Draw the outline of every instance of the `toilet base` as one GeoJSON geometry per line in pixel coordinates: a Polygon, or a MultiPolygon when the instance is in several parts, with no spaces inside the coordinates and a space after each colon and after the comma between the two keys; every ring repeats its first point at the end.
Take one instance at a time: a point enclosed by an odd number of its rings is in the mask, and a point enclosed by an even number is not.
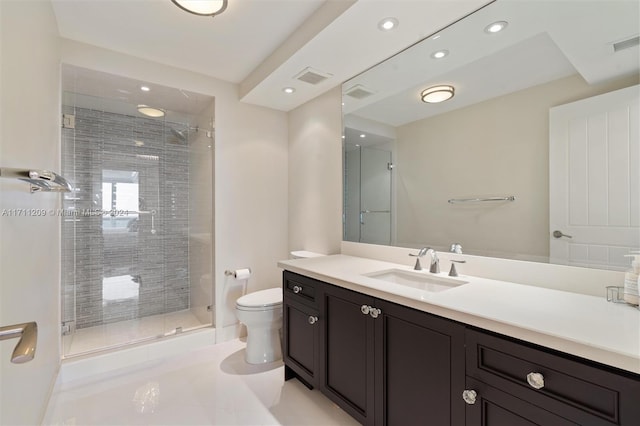
{"type": "Polygon", "coordinates": [[[254,327],[247,327],[247,343],[245,353],[245,361],[249,364],[262,364],[276,361],[282,359],[282,354],[279,328],[263,327],[258,328],[254,327]]]}

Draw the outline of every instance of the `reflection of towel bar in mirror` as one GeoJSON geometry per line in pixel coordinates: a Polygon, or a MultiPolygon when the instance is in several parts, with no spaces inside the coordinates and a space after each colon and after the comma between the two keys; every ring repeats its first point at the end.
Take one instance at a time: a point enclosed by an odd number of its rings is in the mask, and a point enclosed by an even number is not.
{"type": "Polygon", "coordinates": [[[40,170],[28,169],[30,170],[11,168],[0,168],[0,177],[15,178],[30,183],[30,192],[72,192],[73,189],[69,182],[63,177],[53,172],[45,170],[40,170]]]}
{"type": "Polygon", "coordinates": [[[479,198],[475,198],[453,199],[449,199],[447,203],[453,204],[460,203],[483,202],[507,201],[515,201],[515,196],[507,196],[505,197],[499,197],[479,198]]]}

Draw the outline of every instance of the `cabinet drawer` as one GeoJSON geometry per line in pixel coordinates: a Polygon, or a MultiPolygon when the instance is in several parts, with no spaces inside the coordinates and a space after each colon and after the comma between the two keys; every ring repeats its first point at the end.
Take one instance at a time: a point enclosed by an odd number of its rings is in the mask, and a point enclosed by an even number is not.
{"type": "Polygon", "coordinates": [[[320,287],[323,284],[319,281],[303,276],[288,271],[284,271],[283,276],[283,282],[284,296],[311,306],[316,307],[317,305],[316,295],[319,291],[320,287]]]}
{"type": "Polygon", "coordinates": [[[618,374],[610,370],[581,362],[571,357],[491,334],[481,332],[468,328],[466,332],[466,374],[470,376],[579,424],[600,425],[640,425],[640,406],[637,399],[640,394],[640,378],[630,374],[618,374]]]}

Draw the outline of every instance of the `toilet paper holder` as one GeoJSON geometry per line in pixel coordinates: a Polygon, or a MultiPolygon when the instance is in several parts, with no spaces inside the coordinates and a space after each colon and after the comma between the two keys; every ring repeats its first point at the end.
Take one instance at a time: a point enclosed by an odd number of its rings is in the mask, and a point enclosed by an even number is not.
{"type": "Polygon", "coordinates": [[[242,269],[230,270],[225,270],[224,274],[226,275],[224,276],[232,276],[235,278],[237,278],[238,273],[242,272],[240,271],[248,270],[248,271],[250,275],[252,273],[251,268],[240,268],[242,269]]]}

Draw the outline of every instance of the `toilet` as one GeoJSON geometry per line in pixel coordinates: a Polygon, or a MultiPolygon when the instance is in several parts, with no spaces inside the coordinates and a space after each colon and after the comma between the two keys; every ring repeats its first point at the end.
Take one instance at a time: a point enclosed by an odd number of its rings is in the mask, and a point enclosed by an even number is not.
{"type": "MultiPolygon", "coordinates": [[[[236,302],[236,315],[239,321],[247,327],[247,341],[245,353],[245,359],[248,364],[262,364],[276,361],[282,358],[282,351],[280,333],[282,327],[283,309],[283,291],[281,287],[277,287],[250,293],[238,298],[236,302]]],[[[290,252],[292,259],[322,256],[324,255],[306,251],[290,252]]]]}
{"type": "Polygon", "coordinates": [[[281,359],[282,355],[280,339],[280,330],[282,326],[283,309],[282,304],[283,297],[282,288],[278,287],[250,293],[236,300],[236,313],[238,320],[247,327],[247,341],[245,355],[246,362],[250,364],[259,364],[271,362],[281,359]]]}

